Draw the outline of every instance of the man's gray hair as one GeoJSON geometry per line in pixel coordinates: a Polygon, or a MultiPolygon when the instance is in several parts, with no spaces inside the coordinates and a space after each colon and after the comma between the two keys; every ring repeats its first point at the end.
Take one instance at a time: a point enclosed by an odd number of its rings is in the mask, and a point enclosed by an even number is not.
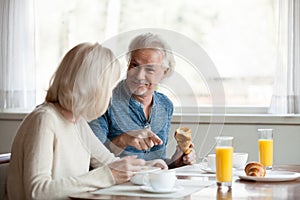
{"type": "Polygon", "coordinates": [[[175,60],[173,55],[172,50],[168,43],[164,40],[159,35],[151,33],[145,33],[135,37],[130,43],[128,48],[127,59],[129,61],[130,61],[132,52],[136,50],[148,48],[152,49],[156,49],[160,51],[164,54],[164,59],[163,63],[164,67],[169,68],[168,73],[167,71],[167,76],[171,75],[174,70],[175,66],[175,60]]]}

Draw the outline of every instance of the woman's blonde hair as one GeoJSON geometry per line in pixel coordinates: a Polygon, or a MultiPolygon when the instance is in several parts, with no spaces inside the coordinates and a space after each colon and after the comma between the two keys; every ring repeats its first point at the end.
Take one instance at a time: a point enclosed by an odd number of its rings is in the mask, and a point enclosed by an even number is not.
{"type": "Polygon", "coordinates": [[[111,96],[113,87],[115,86],[120,77],[121,71],[119,62],[108,48],[103,47],[97,43],[93,44],[87,43],[81,43],[70,50],[63,58],[57,70],[51,78],[50,85],[46,97],[46,102],[59,103],[61,107],[72,112],[75,117],[82,116],[87,120],[91,120],[97,118],[105,112],[108,106],[111,96]]]}

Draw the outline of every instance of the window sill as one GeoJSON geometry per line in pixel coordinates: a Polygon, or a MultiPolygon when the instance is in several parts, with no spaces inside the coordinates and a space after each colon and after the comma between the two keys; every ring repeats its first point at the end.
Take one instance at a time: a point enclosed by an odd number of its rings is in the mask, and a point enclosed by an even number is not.
{"type": "MultiPolygon", "coordinates": [[[[219,114],[203,114],[187,113],[183,114],[179,113],[174,113],[172,120],[172,123],[179,124],[177,123],[198,124],[257,124],[255,125],[263,124],[293,125],[300,125],[300,115],[285,115],[263,114],[227,114],[223,115],[219,114]]],[[[0,113],[0,121],[22,121],[28,113],[0,113]]]]}
{"type": "Polygon", "coordinates": [[[202,124],[253,124],[260,125],[258,124],[274,125],[278,124],[279,125],[300,125],[300,115],[285,115],[263,114],[224,114],[226,115],[216,114],[180,114],[174,113],[172,121],[172,123],[186,123],[195,124],[193,123],[202,124]]]}
{"type": "Polygon", "coordinates": [[[6,112],[8,113],[1,113],[0,111],[0,121],[21,121],[25,118],[28,113],[22,112],[23,113],[18,113],[14,112],[12,113],[6,112]]]}

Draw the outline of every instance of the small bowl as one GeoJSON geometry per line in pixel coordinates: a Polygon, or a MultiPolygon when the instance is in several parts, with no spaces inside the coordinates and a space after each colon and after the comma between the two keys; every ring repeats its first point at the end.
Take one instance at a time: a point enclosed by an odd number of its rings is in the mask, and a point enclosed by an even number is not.
{"type": "Polygon", "coordinates": [[[233,168],[239,169],[243,169],[245,166],[247,162],[248,158],[248,153],[243,153],[235,152],[237,153],[233,153],[233,168]]]}

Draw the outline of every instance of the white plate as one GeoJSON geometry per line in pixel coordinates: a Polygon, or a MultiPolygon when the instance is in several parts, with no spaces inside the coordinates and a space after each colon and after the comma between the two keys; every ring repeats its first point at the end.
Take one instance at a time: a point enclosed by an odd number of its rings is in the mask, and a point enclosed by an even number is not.
{"type": "Polygon", "coordinates": [[[267,171],[266,176],[264,177],[260,177],[248,176],[243,173],[243,175],[239,175],[239,178],[243,180],[255,181],[262,182],[272,182],[289,181],[295,180],[299,178],[300,178],[300,173],[291,172],[283,171],[267,171]]]}
{"type": "Polygon", "coordinates": [[[140,188],[144,191],[154,193],[171,193],[179,191],[184,189],[184,187],[180,186],[176,186],[169,190],[155,190],[150,186],[141,186],[140,188]]]}
{"type": "Polygon", "coordinates": [[[160,170],[162,168],[157,167],[146,166],[142,167],[143,168],[139,171],[135,173],[137,174],[141,174],[148,173],[160,170]]]}

